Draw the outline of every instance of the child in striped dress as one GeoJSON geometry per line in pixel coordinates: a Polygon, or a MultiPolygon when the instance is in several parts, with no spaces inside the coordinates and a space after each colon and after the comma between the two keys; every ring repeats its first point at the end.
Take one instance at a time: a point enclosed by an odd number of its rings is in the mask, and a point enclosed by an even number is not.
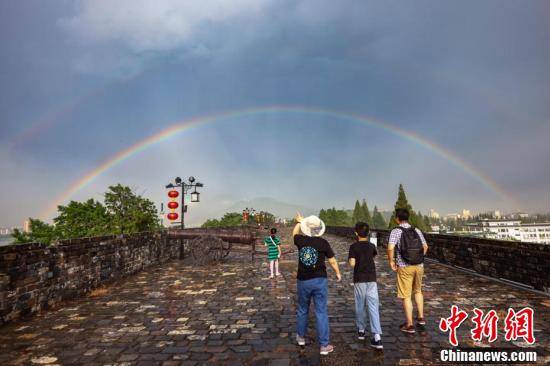
{"type": "Polygon", "coordinates": [[[270,268],[270,278],[274,278],[274,270],[276,276],[280,276],[279,269],[279,259],[281,255],[280,239],[277,235],[276,237],[277,229],[273,227],[270,231],[270,236],[265,237],[264,243],[267,247],[267,251],[270,268]]]}

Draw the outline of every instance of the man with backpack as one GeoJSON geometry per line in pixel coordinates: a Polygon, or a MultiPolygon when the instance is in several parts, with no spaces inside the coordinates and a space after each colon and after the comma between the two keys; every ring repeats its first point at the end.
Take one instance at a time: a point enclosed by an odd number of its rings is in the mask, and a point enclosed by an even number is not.
{"type": "Polygon", "coordinates": [[[407,333],[415,333],[415,328],[413,322],[413,306],[411,298],[413,292],[417,309],[417,324],[421,326],[425,325],[423,310],[422,279],[424,271],[423,264],[425,255],[428,249],[428,246],[422,232],[418,229],[413,227],[408,223],[409,217],[409,210],[401,208],[395,210],[395,218],[398,226],[391,231],[387,251],[390,266],[393,271],[397,272],[397,288],[398,298],[402,298],[404,311],[406,318],[406,322],[400,326],[400,330],[407,333]]]}

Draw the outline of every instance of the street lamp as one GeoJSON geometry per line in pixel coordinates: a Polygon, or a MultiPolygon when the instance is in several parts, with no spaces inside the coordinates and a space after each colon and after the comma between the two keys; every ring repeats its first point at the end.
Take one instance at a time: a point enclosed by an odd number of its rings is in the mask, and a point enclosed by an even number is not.
{"type": "MultiPolygon", "coordinates": [[[[191,194],[191,202],[200,202],[200,194],[197,190],[197,187],[201,187],[205,186],[202,183],[198,182],[195,183],[195,178],[192,176],[188,178],[188,182],[183,181],[179,176],[174,179],[175,183],[176,184],[170,183],[165,187],[168,189],[172,189],[168,192],[168,196],[174,200],[168,203],[168,207],[171,209],[176,209],[178,206],[177,202],[174,201],[178,194],[177,190],[173,190],[173,188],[181,188],[181,229],[184,229],[184,215],[187,211],[187,207],[185,204],[185,196],[192,187],[194,190],[191,194]]],[[[174,212],[168,213],[168,218],[170,221],[174,221],[178,218],[178,214],[174,212]]]]}
{"type": "Polygon", "coordinates": [[[200,193],[196,191],[196,186],[194,192],[192,192],[190,196],[191,196],[191,202],[200,202],[200,198],[199,197],[200,193]]]}

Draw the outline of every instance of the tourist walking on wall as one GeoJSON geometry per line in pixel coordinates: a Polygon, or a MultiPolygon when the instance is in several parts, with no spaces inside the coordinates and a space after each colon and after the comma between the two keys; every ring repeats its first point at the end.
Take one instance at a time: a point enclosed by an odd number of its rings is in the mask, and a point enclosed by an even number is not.
{"type": "Polygon", "coordinates": [[[327,305],[328,292],[327,275],[325,257],[336,273],[337,281],[341,280],[340,270],[332,249],[329,243],[321,237],[325,230],[325,225],[316,215],[303,218],[299,213],[296,217],[297,223],[293,231],[294,243],[298,249],[297,293],[298,297],[297,316],[297,331],[296,340],[299,346],[305,346],[308,323],[309,306],[312,299],[314,304],[318,339],[320,346],[320,355],[326,355],[333,351],[334,347],[330,343],[330,335],[327,305]]]}
{"type": "Polygon", "coordinates": [[[279,269],[279,259],[281,256],[281,246],[280,248],[281,243],[280,238],[276,236],[277,230],[276,228],[271,228],[269,236],[265,237],[264,243],[267,247],[267,252],[270,270],[270,278],[274,278],[274,276],[280,276],[279,269]]]}
{"type": "Polygon", "coordinates": [[[410,333],[415,333],[415,328],[413,322],[413,306],[411,298],[413,293],[417,309],[417,324],[423,326],[425,323],[423,307],[422,281],[424,270],[423,263],[428,246],[422,232],[418,229],[413,227],[408,223],[409,217],[409,210],[400,208],[395,210],[395,215],[398,226],[392,230],[390,234],[387,253],[390,266],[393,271],[397,272],[397,295],[403,302],[403,307],[406,318],[406,322],[399,327],[403,332],[410,333]]]}
{"type": "Polygon", "coordinates": [[[382,331],[380,323],[379,312],[379,299],[376,278],[376,271],[374,258],[377,254],[377,247],[369,241],[369,227],[367,223],[359,222],[355,226],[355,231],[358,241],[350,246],[348,260],[349,264],[353,269],[356,322],[358,330],[358,340],[365,340],[366,321],[367,309],[369,318],[371,337],[370,345],[377,349],[383,349],[381,338],[382,331]]]}

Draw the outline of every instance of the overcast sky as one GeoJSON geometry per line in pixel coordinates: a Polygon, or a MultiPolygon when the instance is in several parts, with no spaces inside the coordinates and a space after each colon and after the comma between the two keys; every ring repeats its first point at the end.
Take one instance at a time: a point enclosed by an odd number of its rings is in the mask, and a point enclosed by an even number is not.
{"type": "Polygon", "coordinates": [[[333,117],[284,112],[227,119],[178,134],[117,164],[72,197],[77,200],[100,197],[109,184],[124,183],[158,203],[164,201],[164,185],[177,175],[194,175],[205,183],[201,204],[191,210],[190,223],[196,224],[234,202],[263,196],[308,207],[352,207],[356,198],[367,197],[371,207],[392,208],[399,183],[403,183],[414,208],[427,212],[431,207],[444,214],[467,208],[477,212],[490,209],[515,210],[514,199],[525,211],[550,211],[550,21],[549,1],[328,1],[215,0],[211,1],[85,0],[81,1],[0,1],[0,226],[21,226],[25,217],[36,217],[76,182],[119,151],[186,118],[265,105],[297,105],[371,116],[412,132],[443,147],[497,183],[511,197],[507,199],[437,153],[387,131],[333,117]]]}

